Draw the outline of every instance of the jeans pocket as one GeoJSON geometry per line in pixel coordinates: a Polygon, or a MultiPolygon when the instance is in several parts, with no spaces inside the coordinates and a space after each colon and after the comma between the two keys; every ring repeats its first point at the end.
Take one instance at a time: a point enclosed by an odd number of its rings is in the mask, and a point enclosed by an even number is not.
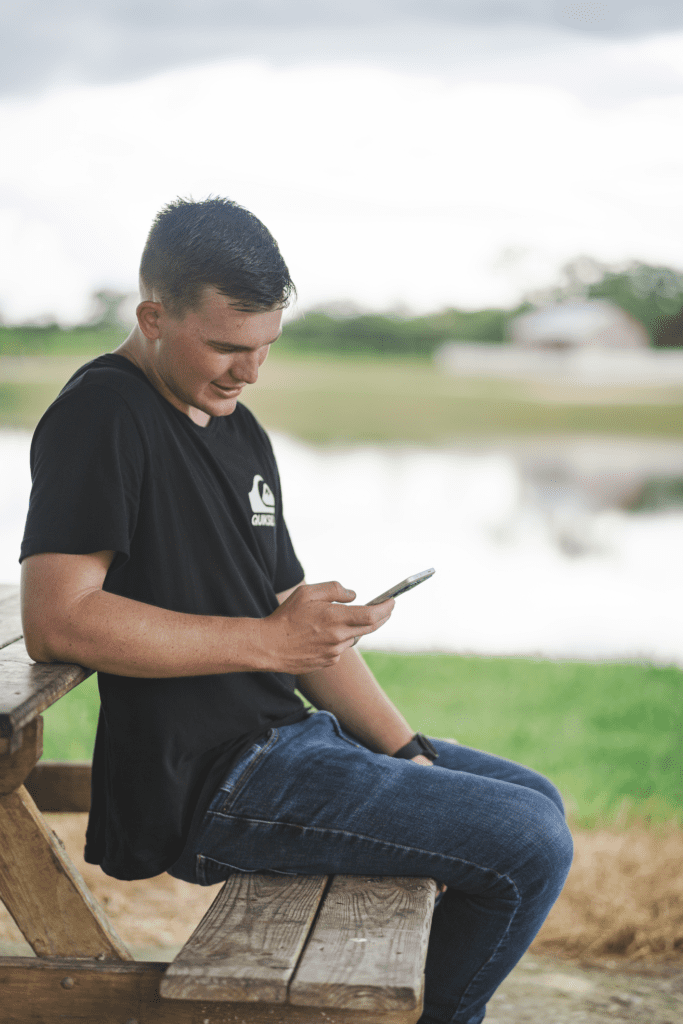
{"type": "Polygon", "coordinates": [[[238,759],[222,782],[216,795],[209,809],[210,812],[226,813],[248,780],[267,754],[277,742],[279,734],[277,729],[270,729],[266,735],[260,738],[242,755],[238,759]]]}
{"type": "Polygon", "coordinates": [[[363,746],[350,735],[345,732],[344,731],[335,715],[330,712],[324,711],[317,711],[316,715],[324,715],[330,718],[335,733],[338,737],[350,745],[358,749],[359,749],[363,746]]]}

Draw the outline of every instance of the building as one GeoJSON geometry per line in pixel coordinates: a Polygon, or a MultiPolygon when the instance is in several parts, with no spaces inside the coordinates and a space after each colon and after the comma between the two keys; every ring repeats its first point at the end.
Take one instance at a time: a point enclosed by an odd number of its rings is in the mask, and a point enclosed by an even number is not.
{"type": "Polygon", "coordinates": [[[647,349],[650,345],[650,337],[645,327],[633,317],[605,298],[554,304],[522,314],[514,318],[508,326],[510,342],[514,346],[527,349],[560,350],[585,347],[607,349],[647,349]]]}
{"type": "Polygon", "coordinates": [[[652,349],[646,328],[634,318],[607,300],[596,299],[562,303],[531,311],[514,318],[509,325],[509,344],[446,342],[435,352],[435,362],[442,369],[456,376],[541,381],[557,385],[637,387],[642,386],[679,387],[683,386],[683,351],[674,349],[652,349]]]}

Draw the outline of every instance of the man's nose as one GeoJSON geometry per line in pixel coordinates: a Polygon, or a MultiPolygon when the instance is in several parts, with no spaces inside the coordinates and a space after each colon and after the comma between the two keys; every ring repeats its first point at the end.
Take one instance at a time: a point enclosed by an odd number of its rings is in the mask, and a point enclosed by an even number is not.
{"type": "Polygon", "coordinates": [[[234,365],[231,372],[233,377],[237,380],[244,383],[252,384],[257,382],[260,365],[257,353],[244,353],[234,365]]]}

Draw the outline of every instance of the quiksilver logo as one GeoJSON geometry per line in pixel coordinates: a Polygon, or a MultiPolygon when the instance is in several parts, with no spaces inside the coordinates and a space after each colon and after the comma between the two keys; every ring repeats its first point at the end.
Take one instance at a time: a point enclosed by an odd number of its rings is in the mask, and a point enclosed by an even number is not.
{"type": "Polygon", "coordinates": [[[251,521],[253,526],[275,526],[275,499],[273,493],[261,475],[254,475],[252,488],[248,495],[253,514],[251,521]]]}

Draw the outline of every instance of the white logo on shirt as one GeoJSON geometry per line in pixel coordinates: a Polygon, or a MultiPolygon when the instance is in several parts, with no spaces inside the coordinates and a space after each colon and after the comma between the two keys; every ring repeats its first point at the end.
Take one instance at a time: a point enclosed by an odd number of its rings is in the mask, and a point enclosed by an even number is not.
{"type": "Polygon", "coordinates": [[[275,498],[270,488],[261,475],[254,475],[252,488],[248,495],[253,514],[251,522],[253,526],[275,526],[275,498]]]}

